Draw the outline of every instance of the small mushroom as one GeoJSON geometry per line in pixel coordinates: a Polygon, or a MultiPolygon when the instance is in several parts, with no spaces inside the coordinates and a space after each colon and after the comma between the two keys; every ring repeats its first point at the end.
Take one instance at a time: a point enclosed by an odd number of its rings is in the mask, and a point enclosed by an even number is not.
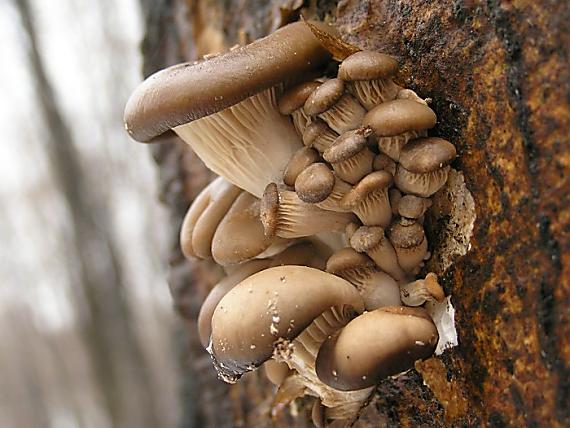
{"type": "Polygon", "coordinates": [[[445,298],[444,292],[437,280],[437,276],[433,273],[428,273],[425,279],[421,279],[411,282],[400,287],[401,301],[408,306],[418,306],[423,305],[426,301],[435,302],[442,302],[445,298]]]}
{"type": "Polygon", "coordinates": [[[408,193],[426,198],[432,195],[440,189],[446,183],[450,167],[448,165],[457,155],[455,147],[449,142],[440,138],[431,137],[415,140],[404,147],[400,156],[400,163],[398,166],[395,177],[395,184],[403,193],[408,193]]]}
{"type": "Polygon", "coordinates": [[[335,131],[340,134],[347,131],[355,129],[360,126],[366,111],[353,96],[344,92],[344,82],[339,79],[330,79],[323,83],[316,89],[311,94],[307,99],[304,106],[305,114],[313,117],[318,115],[323,120],[335,131]]]}
{"type": "Polygon", "coordinates": [[[375,154],[367,147],[365,131],[361,129],[348,131],[339,136],[335,141],[323,154],[323,158],[331,164],[338,177],[347,182],[353,184],[357,183],[360,179],[371,172],[375,154]]]}
{"type": "Polygon", "coordinates": [[[381,269],[389,274],[393,278],[398,281],[402,281],[406,278],[406,274],[399,265],[397,254],[392,244],[386,237],[384,233],[384,229],[380,227],[376,227],[362,226],[355,231],[350,238],[350,246],[360,253],[366,253],[377,265],[381,269]]]}
{"type": "Polygon", "coordinates": [[[302,83],[290,89],[279,98],[278,105],[279,112],[284,115],[292,115],[293,123],[299,135],[303,134],[309,121],[309,117],[304,112],[303,107],[308,97],[316,88],[320,86],[320,82],[311,81],[302,83]]]}
{"type": "Polygon", "coordinates": [[[427,135],[426,131],[435,125],[437,119],[435,113],[430,108],[423,104],[405,99],[398,99],[386,102],[379,105],[367,113],[363,119],[363,126],[371,129],[378,138],[378,146],[379,150],[387,155],[395,161],[399,161],[400,153],[402,149],[410,140],[427,135]]]}
{"type": "Polygon", "coordinates": [[[269,359],[263,364],[264,372],[270,382],[276,386],[281,385],[286,378],[293,373],[286,363],[282,362],[278,362],[272,359],[269,359]]]}
{"type": "Polygon", "coordinates": [[[306,146],[315,148],[319,153],[323,153],[325,151],[332,145],[339,135],[334,131],[321,119],[315,118],[306,128],[303,134],[303,142],[306,146]]]}
{"type": "Polygon", "coordinates": [[[298,175],[310,165],[319,161],[320,157],[317,151],[308,147],[303,147],[296,152],[290,160],[285,169],[283,177],[283,181],[287,186],[294,187],[298,175]]]}
{"type": "Polygon", "coordinates": [[[416,94],[417,93],[410,89],[401,89],[397,94],[396,98],[399,99],[405,99],[417,102],[422,104],[427,105],[429,100],[431,99],[423,99],[416,94]]]}
{"type": "Polygon", "coordinates": [[[393,177],[389,172],[383,171],[376,171],[367,175],[346,194],[341,201],[341,206],[345,208],[350,209],[355,213],[364,225],[387,227],[390,223],[392,215],[392,211],[389,199],[388,190],[393,181],[393,177]]]}
{"type": "Polygon", "coordinates": [[[319,379],[329,386],[342,391],[353,391],[373,386],[386,377],[395,375],[412,368],[416,360],[429,358],[434,352],[438,339],[437,329],[427,312],[421,308],[397,307],[380,308],[357,317],[350,322],[338,333],[324,342],[319,351],[316,363],[316,369],[319,379]]]}
{"type": "Polygon", "coordinates": [[[343,80],[348,82],[347,86],[349,90],[367,110],[371,110],[378,104],[394,99],[401,88],[391,80],[398,70],[398,65],[395,59],[387,55],[378,52],[370,51],[360,51],[351,55],[342,61],[339,67],[338,73],[338,77],[343,80]]]}
{"type": "Polygon", "coordinates": [[[431,200],[428,198],[424,198],[412,195],[404,195],[400,200],[398,206],[398,211],[399,215],[406,218],[418,220],[418,222],[423,223],[423,217],[426,211],[432,204],[431,200]]]}
{"type": "Polygon", "coordinates": [[[422,225],[412,219],[400,218],[398,222],[393,223],[388,230],[388,237],[396,252],[399,266],[408,274],[417,274],[419,271],[427,255],[428,243],[422,225]]]}
{"type": "Polygon", "coordinates": [[[267,186],[261,201],[260,216],[267,236],[278,236],[284,238],[296,238],[309,236],[328,231],[338,232],[343,231],[347,223],[354,221],[354,216],[350,213],[327,211],[311,204],[304,203],[295,192],[278,188],[274,182],[267,186]]]}
{"type": "Polygon", "coordinates": [[[180,232],[180,243],[182,251],[186,258],[201,258],[206,259],[211,257],[211,246],[213,237],[218,226],[242,190],[228,182],[223,177],[219,177],[214,180],[206,187],[202,191],[195,199],[186,214],[180,232]]]}
{"type": "Polygon", "coordinates": [[[301,172],[298,176],[295,182],[295,190],[298,196],[302,201],[310,204],[314,204],[322,209],[341,212],[351,212],[351,209],[342,207],[340,203],[342,199],[351,189],[351,185],[336,177],[335,175],[325,163],[314,163],[301,172]]]}
{"type": "Polygon", "coordinates": [[[357,252],[351,248],[345,248],[333,254],[327,261],[326,271],[335,275],[339,276],[353,284],[359,291],[363,299],[366,310],[373,310],[380,307],[401,305],[400,294],[400,288],[394,279],[383,271],[379,270],[373,260],[363,254],[357,252]]]}
{"type": "Polygon", "coordinates": [[[381,154],[376,155],[373,162],[373,171],[387,171],[394,176],[396,172],[396,164],[390,157],[383,153],[379,153],[381,154]]]}
{"type": "MultiPolygon", "coordinates": [[[[298,81],[326,64],[331,57],[304,22],[297,22],[286,26],[266,37],[247,45],[199,62],[175,65],[152,75],[136,89],[128,101],[125,111],[125,127],[132,137],[140,141],[148,141],[172,128],[196,153],[210,170],[259,198],[267,184],[281,179],[284,169],[292,155],[301,145],[301,141],[289,118],[279,113],[276,100],[278,89],[284,82],[298,81]]],[[[327,26],[316,23],[324,31],[329,31],[327,26]]]]}
{"type": "Polygon", "coordinates": [[[260,200],[247,192],[242,191],[218,225],[211,241],[212,258],[221,266],[233,265],[274,252],[278,252],[289,244],[287,240],[277,237],[269,237],[264,234],[264,229],[260,219],[260,200]]]}

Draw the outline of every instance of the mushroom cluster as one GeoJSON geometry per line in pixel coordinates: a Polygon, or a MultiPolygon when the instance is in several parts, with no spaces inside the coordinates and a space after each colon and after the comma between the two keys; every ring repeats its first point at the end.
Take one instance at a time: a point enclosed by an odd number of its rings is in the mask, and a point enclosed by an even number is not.
{"type": "MultiPolygon", "coordinates": [[[[270,381],[279,387],[273,404],[276,412],[299,396],[314,396],[313,421],[316,426],[350,426],[379,381],[412,368],[415,360],[431,357],[439,338],[435,324],[422,305],[427,301],[443,301],[444,293],[434,273],[417,278],[430,254],[423,223],[433,195],[446,183],[450,163],[456,156],[454,145],[440,138],[428,137],[426,132],[436,124],[436,115],[422,98],[392,81],[399,68],[395,59],[377,52],[359,51],[341,61],[336,78],[323,73],[333,58],[305,23],[293,23],[251,44],[193,63],[176,65],[151,76],[132,94],[125,111],[126,130],[137,140],[148,142],[172,128],[219,177],[209,184],[190,206],[181,229],[181,245],[186,258],[211,258],[226,269],[227,276],[212,289],[201,310],[198,322],[201,342],[211,355],[220,379],[235,383],[244,373],[263,365],[270,381]]],[[[311,23],[334,39],[334,29],[319,23],[311,23]]]]}

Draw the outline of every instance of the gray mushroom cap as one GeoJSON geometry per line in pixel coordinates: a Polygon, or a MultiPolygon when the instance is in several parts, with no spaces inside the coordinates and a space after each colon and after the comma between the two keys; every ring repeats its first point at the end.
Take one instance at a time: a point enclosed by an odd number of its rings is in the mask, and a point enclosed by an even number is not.
{"type": "Polygon", "coordinates": [[[343,60],[339,67],[338,76],[341,80],[350,81],[384,79],[393,77],[398,72],[398,64],[395,59],[383,53],[372,51],[360,51],[351,55],[343,60]]]}
{"type": "Polygon", "coordinates": [[[402,148],[399,161],[402,166],[410,172],[419,173],[425,173],[440,169],[448,165],[457,155],[454,145],[444,139],[435,137],[417,139],[410,142],[402,148]]]}
{"type": "Polygon", "coordinates": [[[339,79],[330,79],[323,83],[310,94],[305,103],[303,108],[305,113],[310,116],[315,116],[326,111],[334,105],[342,96],[344,92],[344,82],[339,79]]]}
{"type": "Polygon", "coordinates": [[[365,115],[363,119],[363,126],[370,128],[378,137],[387,137],[399,135],[409,131],[418,131],[432,128],[436,123],[437,119],[435,113],[427,106],[423,104],[405,99],[398,99],[386,102],[380,104],[365,115]]]}

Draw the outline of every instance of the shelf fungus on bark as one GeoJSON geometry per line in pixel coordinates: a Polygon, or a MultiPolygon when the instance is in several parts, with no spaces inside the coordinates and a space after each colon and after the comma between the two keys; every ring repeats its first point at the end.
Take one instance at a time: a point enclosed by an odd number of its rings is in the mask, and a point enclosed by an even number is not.
{"type": "Polygon", "coordinates": [[[449,166],[457,154],[452,144],[440,138],[426,136],[437,120],[427,100],[391,81],[399,69],[395,60],[383,53],[345,49],[336,79],[318,75],[331,63],[330,43],[321,44],[324,30],[333,45],[344,46],[330,26],[315,23],[320,31],[304,23],[293,23],[260,40],[209,59],[170,67],[148,78],[132,95],[125,110],[126,129],[135,140],[149,142],[172,128],[219,177],[199,194],[185,216],[180,235],[182,251],[187,258],[212,258],[229,273],[209,292],[198,317],[199,340],[208,348],[221,379],[234,383],[243,373],[263,365],[269,380],[277,386],[272,413],[278,412],[298,396],[314,396],[312,419],[316,426],[351,426],[378,381],[411,368],[416,360],[433,354],[439,334],[425,309],[445,298],[434,272],[420,279],[417,275],[429,255],[423,223],[433,195],[447,182],[449,166]]]}

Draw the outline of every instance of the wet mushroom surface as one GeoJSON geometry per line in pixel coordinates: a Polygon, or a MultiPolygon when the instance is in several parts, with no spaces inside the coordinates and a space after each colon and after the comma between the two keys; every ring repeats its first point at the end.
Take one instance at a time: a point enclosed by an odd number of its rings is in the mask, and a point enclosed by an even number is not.
{"type": "MultiPolygon", "coordinates": [[[[210,353],[220,379],[230,383],[263,365],[272,383],[278,385],[272,409],[277,413],[300,396],[315,397],[313,419],[323,426],[350,426],[358,417],[378,382],[413,368],[416,361],[429,358],[437,347],[439,328],[425,304],[439,304],[446,298],[435,274],[424,269],[431,253],[423,222],[432,205],[431,199],[445,184],[456,152],[452,142],[426,135],[437,121],[435,112],[410,89],[401,88],[391,80],[398,72],[397,60],[379,52],[361,51],[340,62],[337,77],[318,75],[333,58],[302,22],[285,26],[272,35],[209,60],[175,66],[151,76],[134,93],[125,110],[126,128],[133,137],[144,142],[172,128],[218,176],[191,205],[180,236],[186,258],[214,259],[228,274],[211,292],[200,315],[200,340],[210,353]],[[240,75],[232,82],[216,67],[246,67],[249,80],[240,93],[240,75]],[[304,245],[310,245],[313,251],[302,253],[303,259],[278,256],[304,245]],[[201,104],[186,101],[183,96],[165,102],[175,91],[205,99],[201,104]],[[202,91],[212,91],[213,104],[202,91]],[[263,57],[271,54],[270,64],[263,64],[263,57]]],[[[318,24],[334,38],[335,30],[318,24]]]]}

